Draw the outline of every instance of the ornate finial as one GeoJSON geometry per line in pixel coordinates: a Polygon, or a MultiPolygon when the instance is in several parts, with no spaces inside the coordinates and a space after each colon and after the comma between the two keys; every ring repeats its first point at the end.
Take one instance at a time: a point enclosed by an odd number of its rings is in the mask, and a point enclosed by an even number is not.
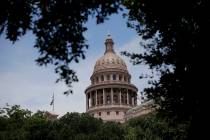
{"type": "Polygon", "coordinates": [[[111,53],[115,53],[113,47],[113,45],[114,43],[110,34],[108,34],[105,42],[106,48],[105,54],[106,53],[111,52],[111,53]]]}

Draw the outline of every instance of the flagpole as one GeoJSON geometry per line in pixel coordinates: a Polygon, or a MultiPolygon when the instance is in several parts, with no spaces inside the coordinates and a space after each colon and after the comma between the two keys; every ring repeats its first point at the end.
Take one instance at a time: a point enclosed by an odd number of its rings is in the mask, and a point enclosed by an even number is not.
{"type": "Polygon", "coordinates": [[[54,110],[54,91],[53,93],[53,112],[54,110]]]}

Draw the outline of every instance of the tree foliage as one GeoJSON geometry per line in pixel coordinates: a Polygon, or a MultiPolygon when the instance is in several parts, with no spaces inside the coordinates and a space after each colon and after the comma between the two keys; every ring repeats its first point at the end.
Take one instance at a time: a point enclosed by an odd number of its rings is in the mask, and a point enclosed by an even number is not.
{"type": "MultiPolygon", "coordinates": [[[[198,127],[200,128],[199,122],[202,118],[200,113],[204,106],[202,106],[205,96],[202,92],[201,94],[203,86],[200,86],[200,81],[202,81],[199,74],[202,73],[201,63],[205,61],[204,45],[208,43],[206,35],[209,34],[210,28],[209,29],[210,17],[206,14],[210,12],[210,3],[205,0],[182,1],[178,0],[167,1],[161,0],[162,1],[148,0],[126,0],[125,4],[129,11],[127,15],[129,19],[128,26],[136,30],[138,34],[146,40],[151,39],[150,43],[142,45],[147,50],[143,53],[137,53],[123,52],[123,54],[131,58],[134,64],[144,63],[149,65],[151,69],[154,69],[159,72],[160,76],[159,80],[150,81],[152,86],[144,90],[149,99],[153,99],[160,107],[160,112],[165,116],[169,118],[176,118],[176,121],[192,120],[191,128],[193,130],[198,132],[198,127]]],[[[191,129],[191,137],[193,135],[202,136],[198,133],[193,133],[191,129]]]]}
{"type": "Polygon", "coordinates": [[[177,126],[172,125],[167,121],[161,119],[154,114],[151,114],[147,116],[143,116],[139,118],[132,119],[124,124],[122,124],[111,122],[104,122],[100,119],[96,119],[84,113],[67,113],[63,116],[55,120],[51,120],[47,119],[43,112],[39,111],[33,114],[30,111],[22,109],[18,106],[6,107],[8,108],[1,109],[0,120],[0,139],[3,140],[43,140],[82,140],[136,140],[140,139],[151,140],[178,140],[176,139],[183,140],[187,135],[186,131],[188,128],[188,123],[180,124],[175,125],[177,126]]]}
{"type": "Polygon", "coordinates": [[[189,121],[188,121],[181,123],[174,124],[171,119],[164,119],[160,117],[156,114],[150,114],[148,115],[142,116],[138,118],[136,118],[129,120],[126,124],[126,129],[127,133],[126,135],[127,139],[138,140],[138,139],[155,140],[184,140],[187,138],[188,134],[189,125],[189,121]]]}

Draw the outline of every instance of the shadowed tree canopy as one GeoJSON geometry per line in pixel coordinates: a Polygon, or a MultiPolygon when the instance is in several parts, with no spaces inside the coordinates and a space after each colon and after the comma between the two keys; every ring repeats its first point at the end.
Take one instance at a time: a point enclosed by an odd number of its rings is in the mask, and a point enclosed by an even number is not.
{"type": "Polygon", "coordinates": [[[148,140],[184,140],[187,135],[186,131],[189,126],[188,123],[184,124],[178,124],[174,126],[170,126],[170,122],[159,118],[154,114],[148,114],[147,116],[143,116],[139,118],[132,119],[127,122],[123,124],[112,122],[104,122],[100,119],[94,118],[85,113],[67,113],[60,117],[55,120],[51,120],[46,117],[45,113],[41,111],[37,111],[36,113],[32,113],[28,110],[22,109],[16,105],[11,107],[7,106],[6,108],[0,109],[0,139],[3,140],[137,140],[141,139],[148,140]]]}
{"type": "MultiPolygon", "coordinates": [[[[79,62],[79,60],[85,58],[84,50],[88,48],[83,32],[84,33],[87,29],[84,24],[86,23],[91,16],[96,16],[96,23],[102,23],[110,14],[115,13],[120,9],[120,0],[117,1],[113,0],[93,0],[89,1],[85,0],[2,0],[0,6],[0,35],[4,33],[6,34],[6,38],[14,43],[29,31],[32,31],[36,38],[36,41],[34,47],[37,48],[40,54],[39,58],[36,61],[40,66],[45,65],[52,64],[56,66],[55,70],[60,76],[56,82],[63,80],[70,88],[72,82],[77,82],[78,80],[74,70],[71,69],[69,65],[72,61],[79,62]]],[[[65,92],[67,94],[72,92],[71,88],[69,91],[65,92]]]]}
{"type": "Polygon", "coordinates": [[[201,75],[204,73],[203,69],[206,64],[204,65],[206,54],[204,53],[206,44],[209,44],[208,37],[210,30],[210,14],[210,5],[209,1],[203,0],[193,0],[189,1],[173,0],[168,1],[166,0],[127,0],[125,4],[129,10],[128,16],[129,18],[128,26],[136,30],[141,37],[142,35],[145,40],[152,39],[149,44],[143,44],[145,51],[144,53],[123,52],[124,55],[129,56],[134,64],[145,64],[149,65],[151,69],[155,69],[160,75],[160,80],[150,80],[151,87],[145,89],[144,91],[149,99],[154,99],[156,104],[160,105],[160,112],[170,118],[175,118],[175,120],[192,120],[189,136],[192,136],[188,139],[194,139],[196,134],[200,140],[202,136],[198,132],[202,127],[200,121],[204,119],[201,112],[204,108],[203,103],[206,96],[205,92],[201,89],[204,89],[204,83],[202,86],[201,84],[203,80],[201,75]],[[192,133],[194,129],[196,132],[192,133]]]}

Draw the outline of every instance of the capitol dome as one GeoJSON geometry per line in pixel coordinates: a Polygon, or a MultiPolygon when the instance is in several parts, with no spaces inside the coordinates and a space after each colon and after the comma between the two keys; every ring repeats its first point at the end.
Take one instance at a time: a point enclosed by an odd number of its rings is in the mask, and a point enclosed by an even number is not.
{"type": "Polygon", "coordinates": [[[110,35],[109,34],[105,42],[106,48],[106,50],[103,56],[97,60],[95,65],[94,68],[94,73],[100,72],[106,70],[104,71],[111,70],[115,70],[113,69],[117,70],[127,72],[127,67],[125,63],[115,52],[113,48],[113,44],[114,44],[112,39],[110,35]]]}
{"type": "Polygon", "coordinates": [[[101,118],[105,121],[111,121],[122,122],[124,119],[124,115],[127,110],[137,105],[137,92],[138,90],[135,85],[131,84],[131,76],[128,71],[125,63],[122,58],[117,55],[114,50],[114,43],[111,36],[109,34],[104,42],[106,47],[104,55],[97,60],[95,64],[92,76],[90,77],[91,85],[87,87],[85,91],[86,97],[86,109],[87,113],[97,118],[101,118]]]}

